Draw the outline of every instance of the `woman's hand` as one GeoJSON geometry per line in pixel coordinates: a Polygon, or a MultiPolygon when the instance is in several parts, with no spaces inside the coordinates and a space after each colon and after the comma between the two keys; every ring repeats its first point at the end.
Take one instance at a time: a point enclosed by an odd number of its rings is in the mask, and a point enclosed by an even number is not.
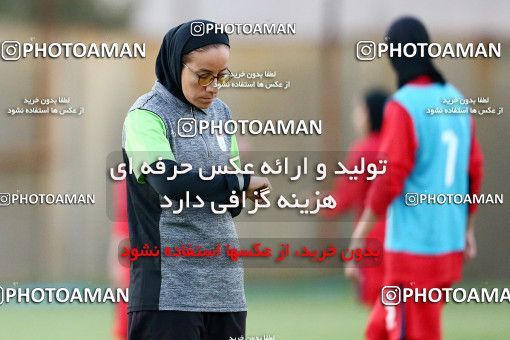
{"type": "Polygon", "coordinates": [[[360,276],[359,269],[357,266],[353,265],[346,265],[346,266],[344,269],[344,273],[346,277],[347,278],[351,280],[355,283],[358,283],[360,280],[360,276]]]}
{"type": "Polygon", "coordinates": [[[477,248],[475,235],[474,230],[474,219],[470,217],[468,224],[468,227],[466,235],[466,244],[465,248],[464,255],[466,259],[471,260],[475,258],[477,254],[477,248]]]}
{"type": "Polygon", "coordinates": [[[249,185],[246,191],[246,195],[250,200],[255,201],[260,200],[260,190],[267,188],[271,191],[272,187],[267,177],[251,176],[249,185]],[[257,191],[257,194],[255,194],[255,191],[257,191]]]}

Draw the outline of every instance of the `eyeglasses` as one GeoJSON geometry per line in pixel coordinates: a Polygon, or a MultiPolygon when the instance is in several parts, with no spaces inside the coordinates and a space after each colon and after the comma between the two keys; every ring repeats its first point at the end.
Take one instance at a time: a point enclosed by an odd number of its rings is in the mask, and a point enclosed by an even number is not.
{"type": "Polygon", "coordinates": [[[185,64],[182,64],[198,77],[198,84],[202,86],[207,86],[211,84],[214,80],[215,79],[217,79],[218,84],[222,85],[226,85],[233,77],[232,73],[227,69],[225,70],[229,73],[223,73],[216,76],[210,73],[202,75],[199,74],[195,71],[185,64]]]}

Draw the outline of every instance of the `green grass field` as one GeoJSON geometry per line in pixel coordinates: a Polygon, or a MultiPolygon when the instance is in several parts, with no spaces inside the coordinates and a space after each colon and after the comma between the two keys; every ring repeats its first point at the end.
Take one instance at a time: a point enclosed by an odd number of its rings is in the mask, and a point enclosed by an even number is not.
{"type": "MultiPolygon", "coordinates": [[[[352,288],[337,275],[326,280],[298,280],[255,282],[247,284],[246,289],[249,308],[247,335],[252,336],[274,335],[276,339],[362,339],[368,310],[356,303],[352,288]]],[[[110,339],[113,314],[112,305],[45,305],[29,306],[1,305],[0,310],[0,339],[110,339]]],[[[444,339],[484,339],[510,339],[510,304],[448,304],[443,314],[444,328],[444,339]]]]}

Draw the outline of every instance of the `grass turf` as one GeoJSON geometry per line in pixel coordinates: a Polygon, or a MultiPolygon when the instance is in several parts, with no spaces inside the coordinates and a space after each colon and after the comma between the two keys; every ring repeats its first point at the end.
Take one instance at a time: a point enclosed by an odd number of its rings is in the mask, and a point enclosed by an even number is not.
{"type": "MultiPolygon", "coordinates": [[[[273,335],[277,340],[298,339],[362,339],[368,310],[356,303],[353,291],[347,283],[338,276],[329,279],[272,281],[247,283],[246,290],[249,309],[247,324],[247,336],[273,335]]],[[[97,305],[73,305],[0,305],[0,339],[111,339],[111,326],[113,318],[113,308],[111,304],[97,305]]],[[[510,304],[448,304],[443,312],[444,339],[510,339],[510,304]]]]}

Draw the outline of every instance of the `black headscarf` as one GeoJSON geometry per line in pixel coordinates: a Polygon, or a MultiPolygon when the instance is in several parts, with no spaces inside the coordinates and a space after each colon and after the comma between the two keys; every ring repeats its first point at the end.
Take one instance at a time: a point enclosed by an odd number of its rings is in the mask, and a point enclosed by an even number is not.
{"type": "MultiPolygon", "coordinates": [[[[433,82],[445,83],[444,78],[434,66],[429,56],[425,53],[425,57],[421,57],[419,51],[419,46],[417,46],[418,52],[414,57],[405,57],[402,52],[401,58],[394,54],[390,59],[393,66],[397,74],[399,88],[403,86],[408,82],[420,75],[427,75],[432,78],[433,82]]],[[[425,27],[419,20],[413,17],[403,17],[396,20],[390,27],[387,33],[387,43],[391,43],[395,45],[401,43],[402,50],[405,43],[430,43],[429,36],[425,27]]]]}
{"type": "Polygon", "coordinates": [[[202,47],[213,44],[223,44],[229,46],[229,40],[228,35],[219,32],[217,33],[213,31],[207,34],[203,29],[206,24],[215,24],[206,20],[193,20],[174,27],[167,32],[164,38],[157,57],[155,70],[158,81],[168,89],[171,93],[182,101],[191,105],[185,97],[182,90],[181,79],[182,59],[185,54],[202,47]],[[199,35],[201,33],[205,34],[199,35]]]}
{"type": "Polygon", "coordinates": [[[382,123],[383,117],[383,113],[385,105],[388,95],[386,91],[379,89],[374,88],[370,90],[365,93],[365,102],[368,110],[370,123],[370,128],[372,132],[376,132],[380,131],[382,123]]]}

